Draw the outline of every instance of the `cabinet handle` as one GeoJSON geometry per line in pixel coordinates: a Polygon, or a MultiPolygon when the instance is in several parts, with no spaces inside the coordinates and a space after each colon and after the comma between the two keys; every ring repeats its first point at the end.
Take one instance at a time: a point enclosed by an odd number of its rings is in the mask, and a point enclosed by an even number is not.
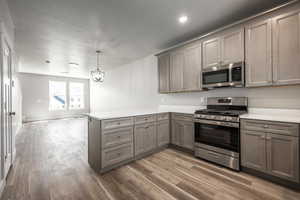
{"type": "Polygon", "coordinates": [[[269,126],[267,125],[262,126],[265,128],[269,128],[269,126]]]}
{"type": "Polygon", "coordinates": [[[267,137],[266,140],[271,140],[272,137],[267,137]]]}
{"type": "Polygon", "coordinates": [[[261,139],[265,139],[266,138],[263,134],[261,137],[261,139]]]}

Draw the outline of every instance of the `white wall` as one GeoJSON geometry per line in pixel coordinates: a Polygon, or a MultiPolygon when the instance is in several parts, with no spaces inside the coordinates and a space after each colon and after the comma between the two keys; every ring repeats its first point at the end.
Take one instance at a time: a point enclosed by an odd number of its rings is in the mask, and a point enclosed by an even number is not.
{"type": "Polygon", "coordinates": [[[157,69],[156,65],[157,61],[156,57],[152,56],[148,56],[147,58],[141,59],[130,64],[120,67],[115,68],[106,72],[105,79],[103,83],[96,83],[91,80],[91,108],[92,112],[108,111],[113,110],[125,110],[130,109],[143,108],[147,109],[156,108],[160,101],[160,96],[157,91],[158,83],[157,69]]]}
{"type": "Polygon", "coordinates": [[[157,59],[153,56],[149,56],[133,63],[115,68],[107,72],[104,83],[91,83],[91,112],[97,112],[111,110],[122,109],[141,108],[157,107],[160,105],[176,105],[197,106],[205,104],[205,97],[212,96],[245,96],[249,98],[249,107],[254,108],[275,108],[296,109],[300,109],[300,86],[271,87],[255,88],[233,88],[221,89],[203,92],[166,94],[158,94],[158,88],[157,59]]]}
{"type": "Polygon", "coordinates": [[[89,97],[89,80],[85,79],[81,79],[62,77],[39,75],[32,74],[20,73],[18,78],[20,79],[23,96],[22,106],[23,108],[23,122],[39,120],[53,119],[73,116],[79,114],[88,113],[90,108],[89,103],[90,102],[89,97]],[[85,84],[85,89],[84,87],[85,95],[85,109],[81,110],[73,110],[53,111],[49,111],[49,80],[62,81],[66,81],[81,82],[85,84]]]}

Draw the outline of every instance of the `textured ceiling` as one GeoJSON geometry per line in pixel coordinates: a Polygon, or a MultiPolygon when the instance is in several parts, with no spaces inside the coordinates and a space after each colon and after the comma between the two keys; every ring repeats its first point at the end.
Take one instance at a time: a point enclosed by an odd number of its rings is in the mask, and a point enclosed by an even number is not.
{"type": "Polygon", "coordinates": [[[74,76],[88,76],[89,71],[96,63],[95,49],[100,49],[104,52],[102,62],[106,70],[125,64],[173,45],[219,27],[288,1],[286,0],[182,0],[7,0],[11,11],[16,28],[16,42],[17,50],[20,56],[21,71],[34,73],[55,74],[66,72],[74,76]],[[188,24],[183,25],[178,23],[176,18],[185,13],[189,18],[188,24]],[[72,68],[68,65],[69,61],[79,63],[79,69],[72,68]],[[44,60],[50,60],[51,64],[46,64],[44,60]]]}

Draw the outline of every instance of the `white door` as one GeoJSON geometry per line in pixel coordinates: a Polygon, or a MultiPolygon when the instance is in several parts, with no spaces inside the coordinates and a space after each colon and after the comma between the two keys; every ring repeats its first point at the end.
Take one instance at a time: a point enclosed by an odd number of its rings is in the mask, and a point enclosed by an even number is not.
{"type": "Polygon", "coordinates": [[[12,83],[11,76],[11,51],[9,47],[6,42],[2,40],[2,54],[3,60],[2,69],[3,73],[2,82],[2,98],[3,108],[2,106],[3,111],[2,128],[3,126],[2,139],[3,150],[2,157],[4,162],[2,163],[4,164],[3,169],[3,177],[6,177],[12,163],[12,127],[11,110],[12,106],[11,101],[12,103],[11,94],[11,81],[12,83]]]}

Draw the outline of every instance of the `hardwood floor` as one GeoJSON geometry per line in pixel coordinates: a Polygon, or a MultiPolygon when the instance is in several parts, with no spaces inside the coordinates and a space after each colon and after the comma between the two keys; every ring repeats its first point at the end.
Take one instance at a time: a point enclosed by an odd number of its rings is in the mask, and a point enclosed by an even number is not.
{"type": "Polygon", "coordinates": [[[141,160],[132,163],[102,175],[95,174],[88,166],[86,149],[87,145],[87,119],[74,119],[72,120],[65,120],[28,124],[23,128],[17,139],[17,153],[15,163],[9,176],[2,198],[4,200],[75,200],[79,199],[86,200],[114,200],[127,200],[131,199],[140,200],[167,200],[171,199],[190,200],[200,199],[207,200],[233,200],[237,199],[244,200],[272,200],[300,200],[300,193],[251,176],[244,173],[238,173],[210,164],[174,150],[168,149],[141,160]]]}

